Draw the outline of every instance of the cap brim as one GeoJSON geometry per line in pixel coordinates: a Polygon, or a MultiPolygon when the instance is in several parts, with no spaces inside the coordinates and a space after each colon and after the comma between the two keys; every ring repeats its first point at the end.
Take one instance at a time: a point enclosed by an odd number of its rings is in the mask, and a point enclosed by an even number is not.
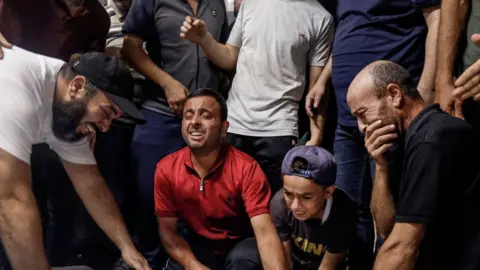
{"type": "Polygon", "coordinates": [[[146,121],[143,115],[140,111],[135,105],[134,103],[125,98],[111,94],[112,93],[105,92],[106,95],[122,110],[125,115],[135,121],[136,124],[141,124],[139,125],[145,124],[146,121]]]}

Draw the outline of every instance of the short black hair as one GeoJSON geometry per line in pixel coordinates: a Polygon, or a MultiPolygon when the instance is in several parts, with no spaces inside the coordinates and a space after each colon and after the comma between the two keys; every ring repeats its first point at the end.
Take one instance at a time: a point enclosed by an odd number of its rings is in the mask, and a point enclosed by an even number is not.
{"type": "Polygon", "coordinates": [[[384,61],[373,65],[370,71],[373,81],[377,97],[383,97],[387,94],[386,91],[388,85],[392,83],[398,85],[402,92],[407,96],[413,98],[419,98],[421,97],[417,89],[417,85],[412,77],[408,71],[404,68],[396,63],[384,61]]]}
{"type": "Polygon", "coordinates": [[[192,98],[197,97],[207,96],[212,97],[216,100],[220,107],[221,111],[221,121],[224,122],[227,120],[228,112],[226,102],[223,96],[219,92],[209,88],[199,88],[201,89],[197,89],[190,93],[187,99],[187,100],[192,98]]]}
{"type": "Polygon", "coordinates": [[[68,81],[70,81],[74,79],[78,74],[72,67],[70,64],[64,64],[61,68],[59,72],[59,76],[64,79],[68,81]]]}
{"type": "Polygon", "coordinates": [[[308,161],[305,159],[301,157],[295,157],[292,162],[291,167],[291,169],[295,171],[306,170],[308,169],[308,161]]]}

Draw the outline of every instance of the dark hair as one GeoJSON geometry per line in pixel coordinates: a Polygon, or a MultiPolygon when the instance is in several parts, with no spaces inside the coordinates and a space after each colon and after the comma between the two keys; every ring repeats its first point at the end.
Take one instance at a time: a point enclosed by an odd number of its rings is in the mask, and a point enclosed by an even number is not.
{"type": "Polygon", "coordinates": [[[421,97],[417,89],[417,85],[412,77],[408,71],[404,68],[396,63],[384,61],[373,65],[370,71],[373,81],[376,93],[379,98],[383,97],[387,94],[386,91],[388,85],[392,83],[398,85],[402,92],[407,96],[413,98],[417,98],[421,97]]]}
{"type": "MultiPolygon", "coordinates": [[[[68,82],[72,81],[75,77],[79,75],[72,67],[70,64],[64,64],[59,71],[58,76],[68,82]]],[[[86,83],[85,87],[86,91],[86,97],[90,97],[97,92],[98,88],[94,85],[87,79],[86,78],[86,83]]]]}
{"type": "Polygon", "coordinates": [[[228,112],[226,102],[224,98],[219,92],[209,88],[200,88],[190,93],[187,99],[192,99],[190,98],[206,96],[212,97],[216,100],[220,107],[221,111],[221,121],[223,122],[227,120],[228,112]]]}
{"type": "Polygon", "coordinates": [[[306,170],[308,169],[308,161],[305,159],[301,157],[295,157],[292,162],[291,169],[295,171],[306,170]]]}

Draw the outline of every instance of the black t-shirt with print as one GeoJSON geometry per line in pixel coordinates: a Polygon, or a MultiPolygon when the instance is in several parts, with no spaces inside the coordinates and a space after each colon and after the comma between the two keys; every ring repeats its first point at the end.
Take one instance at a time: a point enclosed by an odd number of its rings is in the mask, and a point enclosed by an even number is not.
{"type": "Polygon", "coordinates": [[[357,211],[355,205],[345,192],[338,188],[334,192],[331,202],[331,208],[326,207],[324,215],[328,215],[322,225],[322,220],[314,219],[303,221],[298,220],[287,206],[284,197],[284,190],[282,189],[275,194],[270,204],[270,209],[277,231],[282,242],[291,241],[292,253],[293,259],[296,263],[310,268],[317,269],[321,262],[325,251],[335,254],[345,252],[350,243],[350,240],[354,232],[357,216],[357,211]]]}
{"type": "Polygon", "coordinates": [[[474,184],[476,177],[480,170],[480,161],[479,138],[474,132],[473,128],[464,121],[453,117],[443,112],[438,105],[430,105],[415,117],[407,131],[405,139],[405,153],[402,177],[398,189],[390,191],[395,195],[396,212],[395,223],[404,223],[423,224],[425,228],[424,237],[419,248],[419,255],[416,261],[415,269],[479,269],[479,262],[478,249],[480,245],[480,231],[479,220],[480,216],[479,185],[474,184]],[[478,254],[467,255],[475,249],[478,254]],[[477,265],[472,268],[465,265],[477,265]]]}

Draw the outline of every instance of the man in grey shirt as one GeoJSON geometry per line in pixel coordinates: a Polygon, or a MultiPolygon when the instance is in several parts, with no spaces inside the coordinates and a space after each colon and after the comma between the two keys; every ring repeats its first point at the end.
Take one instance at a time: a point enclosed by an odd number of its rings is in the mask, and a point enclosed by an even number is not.
{"type": "Polygon", "coordinates": [[[188,92],[200,88],[207,88],[218,89],[220,70],[208,60],[198,46],[180,38],[178,32],[186,16],[195,16],[204,20],[212,32],[215,39],[220,42],[225,41],[228,35],[228,24],[224,0],[181,1],[159,0],[134,0],[131,6],[123,26],[124,39],[123,50],[123,56],[136,71],[146,77],[146,83],[142,90],[146,95],[142,111],[147,121],[143,128],[136,128],[133,137],[131,152],[134,173],[136,177],[139,203],[138,215],[136,219],[136,239],[140,250],[144,252],[152,268],[158,265],[164,265],[162,258],[154,251],[159,244],[157,224],[154,214],[153,189],[153,182],[156,165],[161,158],[181,148],[184,143],[181,133],[181,114],[188,92]],[[142,47],[146,43],[146,53],[142,47]]]}
{"type": "MultiPolygon", "coordinates": [[[[236,74],[228,98],[227,103],[230,113],[228,119],[230,123],[229,140],[233,145],[252,156],[259,162],[267,176],[273,191],[281,189],[280,168],[284,155],[296,142],[298,135],[298,114],[299,103],[306,87],[306,76],[310,76],[310,89],[314,88],[322,79],[320,75],[327,62],[333,37],[333,17],[315,0],[296,1],[292,0],[244,0],[240,8],[236,21],[226,45],[216,42],[213,34],[208,31],[204,21],[187,17],[181,29],[181,36],[200,45],[210,60],[220,67],[226,69],[236,69],[236,74]],[[307,64],[311,67],[310,74],[307,74],[307,64]]],[[[311,118],[311,125],[318,130],[323,128],[323,114],[311,118]]],[[[319,144],[321,140],[321,132],[311,132],[319,136],[313,136],[307,144],[319,144]]]]}

